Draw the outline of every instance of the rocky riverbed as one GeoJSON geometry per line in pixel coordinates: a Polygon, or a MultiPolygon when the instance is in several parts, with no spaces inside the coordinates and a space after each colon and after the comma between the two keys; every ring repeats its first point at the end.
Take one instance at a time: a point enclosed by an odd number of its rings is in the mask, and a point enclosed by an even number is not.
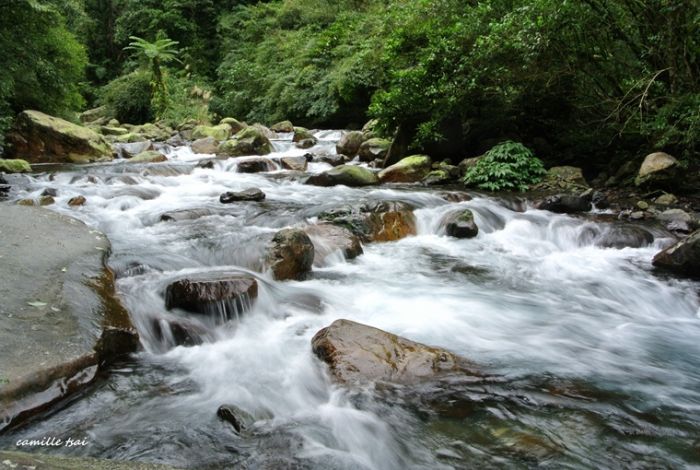
{"type": "Polygon", "coordinates": [[[536,194],[495,196],[448,185],[427,184],[456,170],[419,156],[379,172],[372,168],[387,150],[384,144],[339,131],[304,132],[291,127],[234,134],[234,121],[216,128],[190,129],[194,145],[184,140],[129,147],[132,136],[117,142],[118,156],[144,156],[82,165],[34,166],[34,172],[7,175],[7,201],[40,206],[78,219],[107,235],[113,248],[108,263],[116,277],[116,290],[140,336],[141,351],[113,367],[77,397],[0,435],[0,448],[17,451],[17,441],[52,435],[87,438],[88,446],[24,450],[198,468],[328,468],[603,467],[682,468],[699,463],[700,322],[697,281],[671,273],[695,274],[695,239],[684,237],[696,228],[693,200],[668,202],[642,188],[634,195],[591,191],[575,172],[553,173],[536,194]],[[681,238],[687,241],[661,256],[681,238]],[[359,154],[353,162],[341,153],[359,154]]]}

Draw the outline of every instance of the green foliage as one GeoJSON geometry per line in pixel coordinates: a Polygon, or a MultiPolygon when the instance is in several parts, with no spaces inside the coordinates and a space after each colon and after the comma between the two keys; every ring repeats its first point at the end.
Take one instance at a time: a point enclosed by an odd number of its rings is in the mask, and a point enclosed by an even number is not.
{"type": "Polygon", "coordinates": [[[152,121],[155,117],[151,106],[152,98],[150,74],[143,70],[138,70],[114,80],[102,88],[99,103],[106,106],[118,121],[125,123],[140,124],[152,121]]]}
{"type": "Polygon", "coordinates": [[[479,159],[476,165],[470,168],[467,172],[464,179],[465,185],[474,186],[484,190],[495,191],[511,190],[524,191],[531,185],[537,183],[546,172],[542,163],[529,149],[522,144],[510,141],[506,141],[495,146],[479,159]]]}
{"type": "MultiPolygon", "coordinates": [[[[14,114],[25,109],[34,109],[69,118],[83,103],[80,87],[87,61],[85,50],[66,25],[64,17],[54,5],[61,2],[31,0],[2,1],[2,14],[0,18],[0,64],[0,136],[7,129],[14,114]]],[[[64,6],[74,4],[68,1],[64,6]]]]}
{"type": "Polygon", "coordinates": [[[181,76],[174,74],[169,74],[166,76],[167,82],[167,88],[169,91],[169,104],[162,115],[161,119],[171,126],[176,126],[188,120],[193,120],[200,123],[206,123],[211,121],[211,117],[209,111],[209,104],[211,97],[211,92],[207,86],[187,75],[181,76]]]}

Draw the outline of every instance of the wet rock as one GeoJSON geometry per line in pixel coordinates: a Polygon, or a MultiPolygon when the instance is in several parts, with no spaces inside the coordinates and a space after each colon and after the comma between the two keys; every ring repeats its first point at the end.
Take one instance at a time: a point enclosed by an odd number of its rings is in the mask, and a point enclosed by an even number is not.
{"type": "Polygon", "coordinates": [[[146,151],[153,150],[153,143],[149,139],[144,141],[128,143],[117,143],[113,146],[117,155],[121,158],[129,159],[141,153],[146,151]]]}
{"type": "Polygon", "coordinates": [[[215,166],[214,160],[208,159],[204,160],[201,160],[197,162],[196,166],[197,168],[208,169],[213,169],[215,166]]]}
{"type": "Polygon", "coordinates": [[[163,221],[178,221],[193,220],[211,215],[214,213],[211,209],[186,209],[168,212],[161,215],[160,220],[163,221]]]}
{"type": "Polygon", "coordinates": [[[549,196],[535,203],[535,208],[542,210],[546,210],[557,213],[571,213],[586,212],[592,210],[592,203],[585,198],[580,196],[567,194],[559,194],[557,195],[549,196]]]}
{"type": "Polygon", "coordinates": [[[426,177],[431,170],[432,161],[427,155],[414,155],[405,158],[381,171],[378,176],[382,183],[386,183],[390,182],[397,183],[417,182],[426,177]]]}
{"type": "Polygon", "coordinates": [[[650,188],[671,188],[677,183],[680,173],[679,162],[672,156],[663,152],[656,152],[646,156],[635,179],[635,185],[650,188]]]}
{"type": "Polygon", "coordinates": [[[30,164],[26,161],[21,159],[4,159],[0,158],[0,173],[26,173],[32,171],[30,164]]]}
{"type": "Polygon", "coordinates": [[[215,154],[217,151],[219,145],[219,141],[212,137],[205,137],[207,138],[197,139],[191,144],[191,148],[193,153],[200,154],[215,154]]]}
{"type": "Polygon", "coordinates": [[[626,225],[614,225],[605,230],[599,239],[597,240],[596,245],[605,248],[611,248],[620,249],[628,247],[633,248],[638,248],[650,245],[654,240],[654,235],[642,227],[635,225],[626,225]]]}
{"type": "Polygon", "coordinates": [[[85,197],[81,195],[72,198],[68,201],[68,205],[72,207],[75,207],[84,205],[87,201],[85,197]]]}
{"type": "Polygon", "coordinates": [[[346,155],[351,158],[355,157],[358,153],[361,145],[364,142],[365,138],[362,132],[358,131],[349,131],[351,132],[344,133],[336,145],[336,153],[346,155]]]}
{"type": "Polygon", "coordinates": [[[285,120],[272,125],[270,128],[272,131],[280,133],[289,133],[294,132],[294,127],[291,121],[285,120]]]}
{"type": "Polygon", "coordinates": [[[17,156],[34,163],[62,163],[66,162],[81,163],[112,160],[111,148],[103,136],[88,128],[36,111],[23,111],[17,118],[12,131],[7,135],[8,149],[8,156],[17,156]]]}
{"type": "Polygon", "coordinates": [[[151,326],[157,340],[163,342],[169,342],[174,346],[192,346],[202,344],[207,334],[203,328],[193,322],[189,322],[183,319],[153,319],[151,326]]]}
{"type": "Polygon", "coordinates": [[[237,433],[241,433],[248,426],[254,422],[254,420],[252,416],[234,405],[225,404],[219,407],[217,411],[217,416],[222,420],[231,424],[237,433]]]}
{"type": "Polygon", "coordinates": [[[465,360],[448,351],[424,345],[375,328],[348,320],[340,319],[316,333],[312,340],[312,350],[315,355],[329,366],[331,373],[336,380],[345,383],[380,381],[399,383],[413,383],[438,378],[445,375],[463,373],[467,365],[465,360]]]}
{"type": "Polygon", "coordinates": [[[52,188],[48,187],[50,188],[46,188],[42,191],[41,196],[47,196],[56,197],[58,196],[58,192],[56,188],[52,188]]]}
{"type": "Polygon", "coordinates": [[[167,287],[165,293],[165,303],[168,310],[178,308],[190,312],[212,316],[225,321],[236,318],[242,313],[248,310],[253,300],[257,298],[258,288],[257,282],[254,278],[242,275],[232,275],[218,278],[189,278],[178,280],[167,287]]]}
{"type": "Polygon", "coordinates": [[[664,224],[667,229],[673,232],[688,233],[692,231],[693,225],[693,219],[690,214],[680,209],[668,209],[655,216],[656,218],[664,224]]]}
{"type": "Polygon", "coordinates": [[[416,222],[412,207],[406,203],[394,201],[381,201],[354,207],[347,207],[324,212],[318,216],[322,219],[347,228],[365,242],[378,242],[395,241],[410,235],[416,235],[416,222]]]}
{"type": "Polygon", "coordinates": [[[341,165],[319,174],[312,175],[306,180],[306,184],[321,186],[328,186],[343,185],[353,187],[375,185],[379,183],[379,179],[372,171],[362,167],[354,165],[341,165]]]}
{"type": "Polygon", "coordinates": [[[358,154],[361,161],[366,162],[371,162],[379,158],[383,162],[391,145],[391,141],[384,139],[376,138],[372,138],[363,142],[359,147],[358,154]]]}
{"type": "Polygon", "coordinates": [[[478,235],[478,228],[474,220],[474,216],[471,210],[465,209],[465,210],[446,215],[447,216],[444,221],[447,235],[457,238],[472,238],[478,235]]]}
{"type": "Polygon", "coordinates": [[[259,157],[254,157],[250,158],[242,159],[237,162],[237,171],[240,173],[254,173],[272,171],[277,169],[273,161],[267,158],[259,157]]]}
{"type": "Polygon", "coordinates": [[[264,192],[258,188],[249,188],[239,192],[228,192],[221,194],[220,198],[220,202],[225,204],[234,202],[243,201],[260,201],[264,200],[266,196],[264,192]]]}
{"type": "Polygon", "coordinates": [[[438,194],[443,200],[450,202],[462,202],[472,200],[472,197],[468,193],[461,191],[449,191],[451,192],[446,192],[438,194]]]}
{"type": "Polygon", "coordinates": [[[314,138],[309,138],[311,139],[305,139],[300,141],[295,144],[296,147],[302,149],[308,149],[316,145],[318,141],[314,138]]]}
{"type": "Polygon", "coordinates": [[[316,161],[329,164],[333,166],[339,166],[345,164],[350,159],[346,156],[341,154],[321,154],[319,155],[314,155],[314,161],[316,161]]]}
{"type": "Polygon", "coordinates": [[[217,150],[217,155],[224,156],[237,157],[249,155],[266,155],[272,152],[273,148],[272,143],[266,135],[262,126],[253,125],[245,128],[239,132],[230,140],[225,141],[220,144],[217,150]]]}
{"type": "Polygon", "coordinates": [[[302,156],[296,157],[284,157],[280,158],[280,165],[285,169],[296,171],[306,171],[308,164],[306,157],[302,156]]]}
{"type": "Polygon", "coordinates": [[[639,201],[636,203],[636,207],[641,210],[645,211],[645,210],[649,209],[649,204],[645,201],[639,201]]]}
{"type": "Polygon", "coordinates": [[[38,202],[40,206],[44,206],[51,205],[55,203],[55,200],[53,196],[43,195],[45,196],[40,196],[38,202]]]}
{"type": "Polygon", "coordinates": [[[191,137],[196,140],[203,139],[210,137],[218,141],[224,141],[230,138],[232,133],[232,129],[230,125],[225,123],[214,126],[208,126],[200,125],[195,127],[192,131],[191,137]]]}
{"type": "Polygon", "coordinates": [[[304,230],[293,228],[287,228],[279,231],[275,234],[267,250],[266,263],[272,272],[274,279],[279,280],[303,280],[311,270],[315,255],[314,246],[311,240],[304,230]]]}
{"type": "Polygon", "coordinates": [[[305,227],[304,230],[311,240],[314,246],[314,265],[320,265],[328,255],[337,251],[341,251],[346,259],[352,259],[364,253],[359,238],[348,229],[344,227],[327,223],[322,223],[305,227]]]}
{"type": "Polygon", "coordinates": [[[653,259],[653,266],[664,269],[674,273],[687,276],[700,277],[700,230],[694,232],[686,238],[657,254],[653,259]]]}

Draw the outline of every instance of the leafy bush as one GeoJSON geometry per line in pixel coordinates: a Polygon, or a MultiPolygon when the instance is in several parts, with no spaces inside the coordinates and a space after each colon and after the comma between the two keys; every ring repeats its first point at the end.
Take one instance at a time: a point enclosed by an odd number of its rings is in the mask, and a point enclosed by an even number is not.
{"type": "Polygon", "coordinates": [[[102,90],[100,98],[100,103],[106,106],[119,122],[135,124],[141,124],[152,121],[154,117],[152,106],[152,92],[150,80],[150,73],[139,70],[118,78],[107,84],[102,90]]]}
{"type": "Polygon", "coordinates": [[[542,163],[529,149],[522,144],[510,141],[506,141],[497,145],[490,150],[479,160],[477,164],[468,170],[464,179],[466,185],[472,186],[491,191],[512,190],[525,191],[529,185],[537,183],[546,172],[542,163]]]}
{"type": "Polygon", "coordinates": [[[201,123],[206,123],[211,121],[211,117],[209,111],[209,103],[211,99],[211,92],[208,87],[198,81],[187,75],[183,76],[179,76],[175,74],[166,74],[167,89],[169,94],[168,105],[161,117],[169,126],[176,126],[188,120],[194,120],[201,123]]]}

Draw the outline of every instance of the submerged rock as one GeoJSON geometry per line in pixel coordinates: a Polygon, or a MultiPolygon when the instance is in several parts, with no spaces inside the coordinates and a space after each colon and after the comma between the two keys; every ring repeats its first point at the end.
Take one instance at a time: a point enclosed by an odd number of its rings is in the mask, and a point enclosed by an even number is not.
{"type": "Polygon", "coordinates": [[[457,238],[472,238],[478,235],[478,228],[474,220],[474,216],[471,210],[465,209],[466,210],[449,214],[444,220],[447,235],[457,238]]]}
{"type": "Polygon", "coordinates": [[[178,308],[194,313],[210,315],[227,320],[234,318],[249,309],[252,301],[257,298],[258,286],[256,279],[242,275],[231,275],[218,278],[182,279],[170,284],[165,290],[165,305],[168,310],[178,308]]]}
{"type": "Polygon", "coordinates": [[[330,326],[319,331],[312,339],[312,350],[315,355],[329,366],[331,373],[336,380],[346,383],[381,381],[397,383],[413,383],[438,378],[445,375],[464,372],[468,363],[463,359],[448,351],[424,345],[372,327],[344,319],[334,321],[330,326]]]}
{"type": "Polygon", "coordinates": [[[351,187],[356,187],[374,185],[378,184],[379,180],[376,175],[372,171],[362,167],[354,165],[341,165],[322,173],[310,176],[306,181],[306,184],[321,186],[328,186],[343,185],[351,187]]]}
{"type": "Polygon", "coordinates": [[[700,277],[700,230],[697,230],[684,239],[657,254],[653,259],[653,265],[657,267],[662,268],[677,274],[696,277],[700,277]]]}
{"type": "Polygon", "coordinates": [[[546,210],[557,213],[570,213],[587,212],[592,209],[592,203],[586,198],[578,195],[562,194],[549,196],[535,203],[535,208],[542,210],[546,210]]]}
{"type": "Polygon", "coordinates": [[[36,111],[29,110],[21,113],[16,119],[14,128],[7,136],[7,140],[10,145],[8,152],[9,156],[17,156],[34,163],[62,163],[66,162],[81,163],[112,160],[111,148],[103,136],[88,128],[36,111]]]}
{"type": "Polygon", "coordinates": [[[167,212],[162,214],[160,218],[161,221],[175,221],[194,220],[199,218],[209,216],[215,213],[211,209],[203,208],[198,209],[185,209],[167,212]]]}
{"type": "Polygon", "coordinates": [[[322,223],[305,227],[304,230],[311,240],[314,246],[314,264],[320,265],[328,255],[339,250],[341,251],[346,259],[352,259],[364,253],[363,252],[359,237],[344,227],[327,223],[322,223]]]}
{"type": "Polygon", "coordinates": [[[264,192],[258,188],[249,188],[239,192],[226,192],[220,195],[220,202],[225,204],[234,202],[243,201],[260,201],[264,200],[266,196],[264,192]]]}
{"type": "Polygon", "coordinates": [[[595,245],[605,248],[613,248],[620,249],[628,247],[633,248],[638,248],[650,245],[654,240],[654,235],[642,227],[635,225],[626,224],[624,225],[614,225],[608,228],[597,241],[595,245]]]}
{"type": "Polygon", "coordinates": [[[169,343],[173,346],[192,346],[202,344],[207,334],[203,328],[193,322],[182,319],[154,319],[151,325],[155,336],[158,341],[169,343]]]}
{"type": "Polygon", "coordinates": [[[287,228],[279,231],[275,234],[267,250],[266,263],[272,272],[274,279],[279,280],[302,280],[311,270],[315,255],[314,246],[309,237],[303,229],[287,228]]]}
{"type": "Polygon", "coordinates": [[[241,433],[248,426],[253,423],[254,420],[252,416],[238,407],[234,405],[225,404],[220,406],[217,411],[217,416],[222,420],[231,424],[237,433],[241,433]]]}
{"type": "Polygon", "coordinates": [[[416,182],[420,181],[430,173],[432,162],[431,158],[425,155],[414,155],[405,158],[381,171],[378,176],[382,183],[390,182],[399,183],[403,183],[416,182]]]}
{"type": "Polygon", "coordinates": [[[351,132],[344,133],[336,145],[336,150],[338,154],[346,155],[351,158],[355,157],[358,153],[361,146],[365,139],[365,137],[361,131],[349,131],[351,132]]]}

